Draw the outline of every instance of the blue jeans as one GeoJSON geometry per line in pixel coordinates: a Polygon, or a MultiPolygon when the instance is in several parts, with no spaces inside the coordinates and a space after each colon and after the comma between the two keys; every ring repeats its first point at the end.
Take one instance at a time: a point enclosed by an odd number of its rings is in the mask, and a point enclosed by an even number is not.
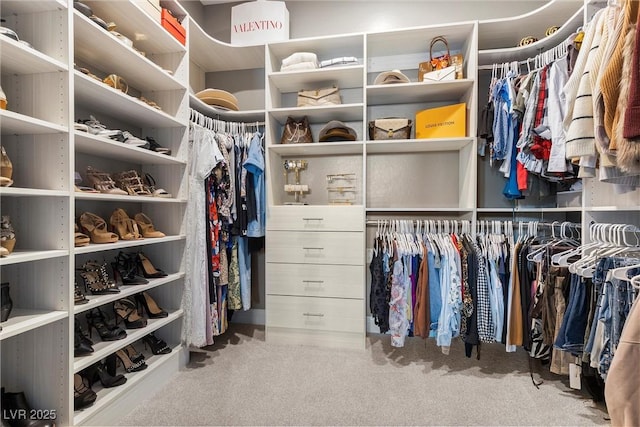
{"type": "Polygon", "coordinates": [[[430,299],[430,329],[432,332],[431,337],[435,337],[435,331],[437,331],[439,318],[442,307],[442,293],[440,287],[440,265],[436,266],[436,258],[434,253],[430,250],[428,253],[428,268],[429,270],[428,275],[430,299]]]}
{"type": "Polygon", "coordinates": [[[571,275],[570,284],[570,292],[569,299],[561,327],[554,345],[555,347],[569,352],[574,355],[578,355],[583,351],[584,343],[584,337],[588,319],[589,310],[588,299],[590,287],[590,283],[588,283],[578,275],[571,275]]]}

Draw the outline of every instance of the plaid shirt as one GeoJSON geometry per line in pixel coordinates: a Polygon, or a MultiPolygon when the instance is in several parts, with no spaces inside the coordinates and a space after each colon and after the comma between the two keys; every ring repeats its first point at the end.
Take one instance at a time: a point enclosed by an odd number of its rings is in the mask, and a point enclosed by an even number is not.
{"type": "Polygon", "coordinates": [[[550,156],[551,145],[551,141],[542,137],[535,132],[535,129],[546,122],[547,112],[548,87],[547,83],[548,65],[540,71],[540,81],[536,107],[535,112],[533,139],[533,143],[531,147],[531,151],[534,156],[539,159],[548,160],[550,156]]]}
{"type": "Polygon", "coordinates": [[[495,325],[492,319],[491,310],[491,303],[489,293],[489,285],[488,278],[487,261],[478,245],[474,242],[474,249],[477,253],[478,261],[477,294],[477,328],[480,341],[487,343],[495,342],[495,325]]]}

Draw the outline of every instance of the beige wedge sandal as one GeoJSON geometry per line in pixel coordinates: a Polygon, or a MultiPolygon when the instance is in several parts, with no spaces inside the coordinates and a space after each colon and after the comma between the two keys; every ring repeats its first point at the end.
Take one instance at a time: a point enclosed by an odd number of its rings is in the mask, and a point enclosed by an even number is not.
{"type": "Polygon", "coordinates": [[[134,218],[142,232],[143,237],[148,238],[158,238],[165,237],[164,233],[155,229],[153,224],[149,217],[142,213],[137,213],[134,218]]]}

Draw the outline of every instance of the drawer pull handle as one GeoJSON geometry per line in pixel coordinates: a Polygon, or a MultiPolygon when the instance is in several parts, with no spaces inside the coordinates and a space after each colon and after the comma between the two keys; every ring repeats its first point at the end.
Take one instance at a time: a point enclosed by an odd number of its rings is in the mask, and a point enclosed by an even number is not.
{"type": "Polygon", "coordinates": [[[324,250],[324,248],[322,247],[303,247],[303,250],[324,250]]]}
{"type": "Polygon", "coordinates": [[[310,283],[317,284],[322,284],[325,282],[322,280],[303,280],[302,282],[305,284],[312,284],[310,283]]]}
{"type": "Polygon", "coordinates": [[[324,314],[322,313],[303,313],[303,316],[310,317],[324,317],[324,314]]]}
{"type": "Polygon", "coordinates": [[[325,219],[323,218],[306,217],[301,219],[303,219],[303,221],[322,221],[325,219]]]}

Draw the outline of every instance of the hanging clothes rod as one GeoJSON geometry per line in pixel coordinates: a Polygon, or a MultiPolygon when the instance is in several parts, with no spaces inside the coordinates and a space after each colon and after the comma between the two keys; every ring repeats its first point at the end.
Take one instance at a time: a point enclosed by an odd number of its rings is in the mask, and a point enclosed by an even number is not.
{"type": "Polygon", "coordinates": [[[525,65],[528,67],[533,63],[535,69],[540,68],[562,57],[567,54],[569,43],[569,39],[566,39],[554,47],[545,51],[540,50],[540,51],[536,56],[527,58],[526,60],[518,61],[512,61],[501,63],[496,63],[489,65],[481,65],[476,68],[479,70],[496,70],[501,68],[525,65]]]}
{"type": "Polygon", "coordinates": [[[265,127],[265,121],[245,122],[238,122],[222,120],[218,118],[213,118],[206,115],[190,107],[190,121],[198,125],[208,128],[212,129],[217,128],[215,129],[230,127],[244,128],[249,127],[265,127]]]}

